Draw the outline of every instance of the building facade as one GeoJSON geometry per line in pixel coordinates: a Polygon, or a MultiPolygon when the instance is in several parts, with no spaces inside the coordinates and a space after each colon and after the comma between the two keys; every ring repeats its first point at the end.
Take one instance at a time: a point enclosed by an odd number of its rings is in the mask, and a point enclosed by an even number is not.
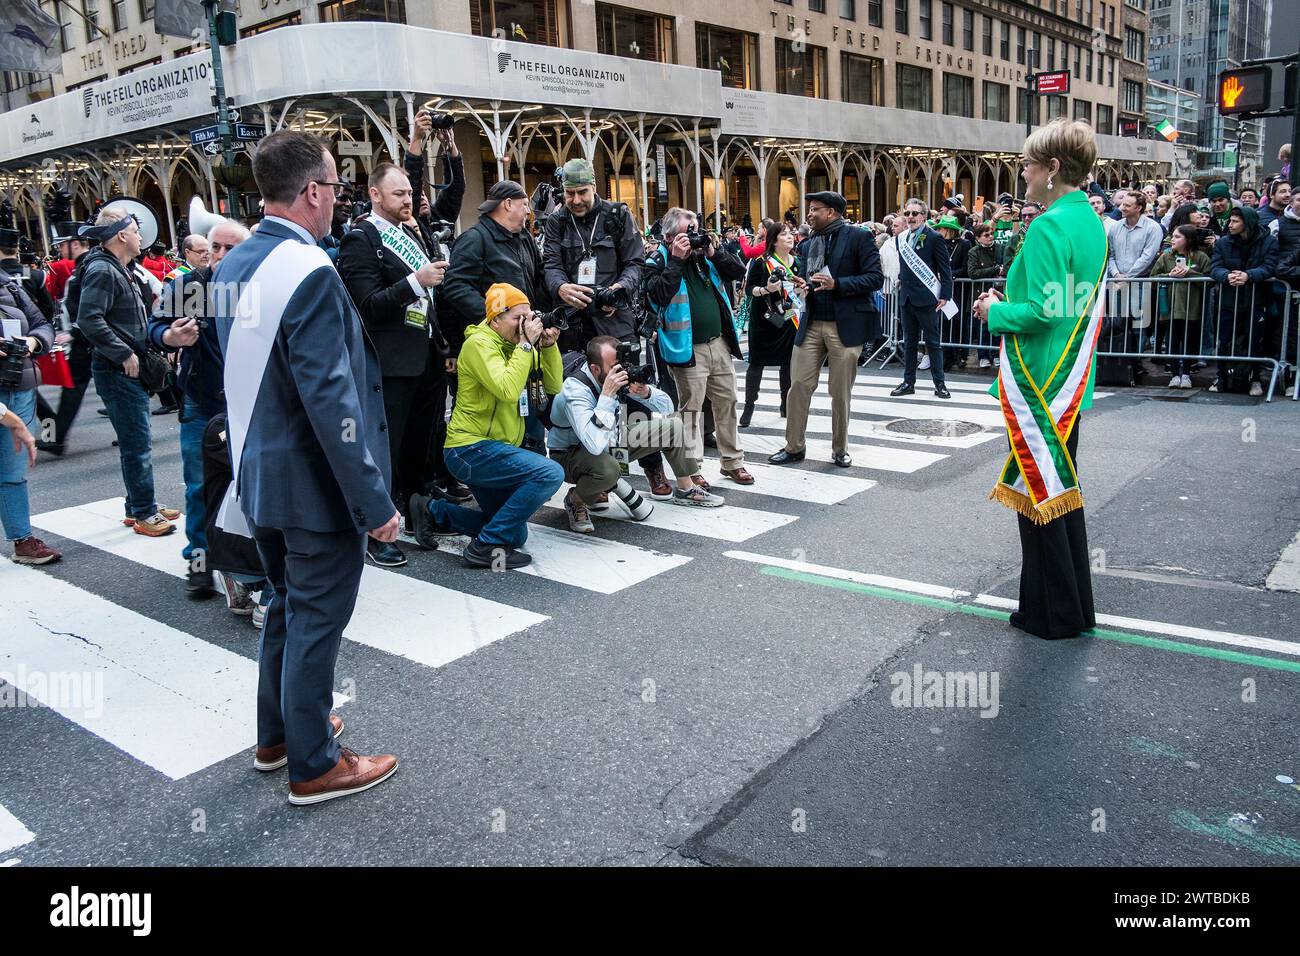
{"type": "MultiPolygon", "coordinates": [[[[257,69],[248,69],[250,88],[235,91],[241,109],[272,128],[293,123],[351,140],[401,142],[411,106],[440,104],[474,122],[457,123],[457,140],[467,157],[467,210],[490,183],[504,174],[533,186],[578,149],[597,162],[603,192],[628,202],[645,219],[676,201],[712,215],[758,218],[801,205],[805,192],[827,187],[844,190],[855,217],[878,217],[915,192],[935,202],[954,192],[987,197],[1015,189],[1025,122],[1063,115],[1087,120],[1097,128],[1103,161],[1098,174],[1115,182],[1167,174],[1174,153],[1163,142],[1133,141],[1144,124],[1147,16],[1142,0],[788,0],[711,5],[695,0],[640,0],[636,5],[572,0],[238,0],[239,44],[227,51],[237,86],[240,59],[260,36],[315,24],[405,24],[494,45],[521,64],[532,46],[571,52],[615,75],[669,76],[718,88],[700,103],[651,102],[661,90],[628,88],[621,99],[594,110],[581,84],[571,80],[545,109],[521,101],[514,116],[494,96],[448,93],[458,78],[437,69],[443,34],[410,31],[435,62],[417,64],[427,77],[390,76],[387,95],[326,96],[330,84],[280,103],[261,103],[257,69]],[[1024,87],[1032,66],[1069,73],[1069,94],[1029,98],[1024,87]]],[[[136,71],[160,71],[173,59],[188,63],[204,44],[156,35],[152,26],[153,0],[75,0],[45,7],[63,23],[64,75],[45,80],[9,75],[6,105],[12,112],[65,93],[100,89],[136,71]]],[[[92,188],[133,189],[180,210],[189,190],[218,202],[209,158],[186,146],[184,124],[175,123],[47,156],[21,145],[0,156],[0,189],[23,190],[21,165],[32,157],[60,175],[88,172],[92,188]],[[153,175],[162,155],[177,161],[162,183],[153,175]]],[[[352,163],[359,175],[382,154],[352,163]]]]}

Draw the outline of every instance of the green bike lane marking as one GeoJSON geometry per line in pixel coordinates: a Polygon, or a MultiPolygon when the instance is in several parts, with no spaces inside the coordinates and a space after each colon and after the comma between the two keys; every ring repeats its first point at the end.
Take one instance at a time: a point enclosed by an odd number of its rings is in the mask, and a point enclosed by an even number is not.
{"type": "MultiPolygon", "coordinates": [[[[1009,620],[1009,614],[1004,611],[930,596],[915,594],[860,582],[848,581],[780,567],[765,565],[760,568],[760,573],[788,580],[838,589],[935,609],[955,612],[1004,622],[1009,620]]],[[[1202,646],[1106,628],[1095,628],[1085,634],[1096,638],[1190,655],[1296,673],[1300,673],[1300,661],[1289,661],[1220,648],[1202,646]]]]}

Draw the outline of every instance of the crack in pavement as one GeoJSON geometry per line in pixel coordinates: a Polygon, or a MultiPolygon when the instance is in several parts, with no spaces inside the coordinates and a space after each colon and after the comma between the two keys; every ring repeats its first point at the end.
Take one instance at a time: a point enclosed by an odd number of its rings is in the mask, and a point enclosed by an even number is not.
{"type": "Polygon", "coordinates": [[[71,637],[103,652],[103,647],[80,635],[70,632],[55,631],[43,624],[37,619],[35,610],[29,610],[28,616],[32,623],[48,633],[55,636],[64,636],[71,637]]]}

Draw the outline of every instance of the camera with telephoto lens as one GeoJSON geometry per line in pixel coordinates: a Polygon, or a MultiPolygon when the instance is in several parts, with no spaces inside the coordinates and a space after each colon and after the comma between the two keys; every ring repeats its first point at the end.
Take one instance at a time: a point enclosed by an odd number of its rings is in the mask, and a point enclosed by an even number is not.
{"type": "Polygon", "coordinates": [[[429,110],[424,110],[425,114],[430,120],[432,128],[436,130],[450,130],[454,127],[455,119],[452,115],[446,113],[429,110]]]}
{"type": "MultiPolygon", "coordinates": [[[[654,376],[654,367],[650,364],[641,364],[641,347],[639,342],[620,342],[616,347],[616,359],[617,365],[622,367],[627,375],[628,385],[637,384],[650,384],[654,376]]],[[[628,395],[628,387],[624,386],[618,393],[619,399],[626,399],[628,395]]]]}
{"type": "Polygon", "coordinates": [[[569,319],[574,311],[564,306],[545,313],[537,313],[537,318],[541,321],[543,330],[556,329],[560,331],[567,331],[569,327],[569,319]]]}
{"type": "Polygon", "coordinates": [[[29,356],[30,351],[24,338],[18,337],[7,340],[0,340],[0,346],[6,354],[5,358],[0,360],[0,387],[15,389],[21,386],[25,364],[29,356]]]}
{"type": "Polygon", "coordinates": [[[601,310],[607,307],[611,307],[617,310],[631,308],[631,296],[628,290],[621,287],[610,287],[596,286],[590,288],[592,299],[586,310],[587,314],[594,316],[601,310]]]}

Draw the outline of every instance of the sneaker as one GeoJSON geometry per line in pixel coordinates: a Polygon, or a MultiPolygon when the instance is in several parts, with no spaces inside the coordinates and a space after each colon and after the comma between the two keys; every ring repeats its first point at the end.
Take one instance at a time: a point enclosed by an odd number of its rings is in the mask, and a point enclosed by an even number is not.
{"type": "Polygon", "coordinates": [[[36,445],[38,450],[46,452],[54,455],[59,458],[64,455],[66,449],[64,442],[50,442],[37,440],[36,445]]]}
{"type": "Polygon", "coordinates": [[[931,366],[930,356],[926,354],[921,357],[918,367],[921,370],[928,370],[931,366]]]}
{"type": "Polygon", "coordinates": [[[379,541],[374,538],[367,537],[366,557],[379,567],[397,567],[405,565],[408,561],[404,553],[392,543],[379,541]]]}
{"type": "Polygon", "coordinates": [[[978,367],[981,369],[987,369],[991,367],[991,361],[987,358],[982,358],[979,360],[978,367]]]}
{"type": "Polygon", "coordinates": [[[1168,383],[1168,387],[1172,389],[1182,388],[1182,377],[1179,375],[1172,375],[1168,383]]]}
{"type": "Polygon", "coordinates": [[[217,590],[224,596],[229,610],[233,613],[240,616],[249,616],[253,613],[254,605],[251,594],[251,590],[245,585],[235,580],[228,575],[219,571],[214,573],[214,581],[218,586],[217,590]]]}
{"type": "Polygon", "coordinates": [[[259,603],[254,606],[251,617],[252,621],[254,627],[259,630],[263,629],[268,606],[259,603]]]}
{"type": "Polygon", "coordinates": [[[993,358],[993,368],[1000,368],[1000,356],[993,358]]]}
{"type": "Polygon", "coordinates": [[[672,486],[668,481],[662,466],[644,470],[649,486],[650,497],[657,500],[666,500],[670,498],[672,493],[672,486]]]}
{"type": "Polygon", "coordinates": [[[214,590],[214,584],[212,572],[207,570],[196,570],[192,569],[187,572],[186,589],[193,597],[208,597],[214,590]]]}
{"type": "Polygon", "coordinates": [[[439,523],[428,508],[432,497],[416,494],[409,498],[409,512],[411,519],[409,530],[419,546],[427,550],[438,550],[438,537],[452,536],[456,533],[449,523],[439,523]]]}
{"type": "Polygon", "coordinates": [[[453,478],[441,484],[435,483],[431,484],[428,489],[428,497],[439,498],[457,504],[464,504],[472,499],[472,492],[467,486],[453,478]]]}
{"type": "Polygon", "coordinates": [[[1182,374],[1180,381],[1180,387],[1184,389],[1191,389],[1193,386],[1192,380],[1190,374],[1182,374]]]}
{"type": "Polygon", "coordinates": [[[476,536],[466,547],[463,553],[464,560],[469,566],[508,570],[521,568],[531,563],[531,556],[520,550],[481,542],[476,536]]]}
{"type": "Polygon", "coordinates": [[[594,533],[595,529],[586,505],[576,497],[575,493],[572,489],[564,498],[564,509],[567,516],[570,529],[575,533],[588,534],[594,533]]]}
{"type": "Polygon", "coordinates": [[[714,508],[722,506],[725,502],[724,498],[706,491],[702,488],[696,486],[688,491],[675,488],[670,502],[677,505],[697,507],[714,508]]]}
{"type": "Polygon", "coordinates": [[[158,537],[167,535],[175,531],[175,525],[168,520],[162,512],[158,512],[146,519],[129,519],[123,523],[132,527],[135,533],[147,536],[158,537]]]}
{"type": "Polygon", "coordinates": [[[1249,395],[1252,397],[1260,397],[1265,393],[1261,383],[1258,381],[1252,381],[1250,386],[1249,395]]]}
{"type": "MultiPolygon", "coordinates": [[[[174,521],[181,517],[181,510],[160,506],[156,514],[169,521],[174,521]]],[[[130,527],[135,525],[137,519],[129,516],[123,519],[123,525],[130,527]]]]}
{"type": "Polygon", "coordinates": [[[32,535],[12,543],[14,548],[11,560],[16,563],[30,565],[41,565],[61,560],[61,552],[47,546],[44,542],[32,535]]]}
{"type": "Polygon", "coordinates": [[[595,512],[602,512],[608,510],[609,506],[609,492],[603,492],[588,506],[589,510],[595,512]]]}

